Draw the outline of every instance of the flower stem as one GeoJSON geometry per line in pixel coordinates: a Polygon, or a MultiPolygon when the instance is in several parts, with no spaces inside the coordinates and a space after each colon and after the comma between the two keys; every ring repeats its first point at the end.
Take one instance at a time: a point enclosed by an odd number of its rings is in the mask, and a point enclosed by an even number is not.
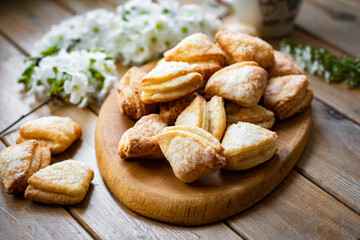
{"type": "Polygon", "coordinates": [[[46,100],[33,109],[27,113],[21,116],[14,122],[0,132],[0,137],[2,137],[6,131],[7,131],[16,124],[29,115],[34,112],[41,108],[43,106],[51,102],[51,101],[55,98],[51,97],[50,98],[46,100]]]}

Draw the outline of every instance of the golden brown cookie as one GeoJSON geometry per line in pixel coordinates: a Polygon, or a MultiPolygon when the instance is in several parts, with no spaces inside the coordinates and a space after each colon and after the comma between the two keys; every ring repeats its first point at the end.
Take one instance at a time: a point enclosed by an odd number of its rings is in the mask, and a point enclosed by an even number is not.
{"type": "Polygon", "coordinates": [[[209,95],[217,95],[234,102],[242,106],[247,107],[255,106],[260,99],[266,86],[267,82],[267,71],[260,67],[254,62],[240,62],[242,63],[237,63],[224,68],[214,74],[208,81],[205,88],[205,93],[209,95]]]}
{"type": "Polygon", "coordinates": [[[200,67],[201,70],[202,68],[203,73],[203,77],[204,83],[202,87],[203,88],[206,83],[206,79],[207,81],[214,73],[223,68],[223,64],[222,66],[218,61],[214,60],[210,60],[206,61],[200,61],[189,63],[192,65],[194,65],[200,67]]]}
{"type": "Polygon", "coordinates": [[[197,127],[180,125],[182,126],[167,127],[157,137],[160,147],[166,158],[170,163],[177,178],[186,183],[190,183],[223,167],[225,163],[225,159],[223,153],[223,148],[215,137],[206,131],[197,127]]]}
{"type": "Polygon", "coordinates": [[[268,70],[269,75],[270,79],[272,77],[284,76],[289,75],[306,75],[305,71],[290,57],[280,52],[275,50],[274,52],[275,60],[276,64],[268,70]]]}
{"type": "Polygon", "coordinates": [[[225,133],[221,144],[225,149],[224,153],[226,158],[226,164],[225,168],[231,170],[245,170],[256,166],[270,159],[274,155],[277,150],[277,147],[275,141],[277,137],[276,133],[251,123],[239,122],[228,127],[225,133]]]}
{"type": "Polygon", "coordinates": [[[68,160],[59,162],[40,170],[28,179],[29,184],[25,192],[25,199],[31,200],[44,203],[57,204],[66,204],[66,205],[79,203],[85,196],[88,190],[90,183],[94,176],[94,172],[84,163],[72,160],[68,160]]]}
{"type": "Polygon", "coordinates": [[[224,105],[224,101],[222,97],[217,96],[213,96],[207,104],[207,106],[209,113],[209,118],[210,122],[209,125],[209,129],[208,131],[220,141],[223,135],[226,128],[226,115],[224,105]]]}
{"type": "Polygon", "coordinates": [[[167,121],[158,114],[151,114],[141,118],[134,126],[126,131],[122,136],[120,140],[118,148],[118,152],[119,156],[125,159],[134,158],[140,158],[163,159],[164,157],[157,142],[156,137],[167,125],[167,121]]]}
{"type": "Polygon", "coordinates": [[[201,96],[197,96],[193,101],[178,117],[175,123],[175,125],[182,125],[195,126],[203,129],[206,131],[210,130],[209,129],[209,125],[210,121],[209,116],[209,112],[207,106],[206,99],[201,96]]]}
{"type": "Polygon", "coordinates": [[[271,45],[259,38],[237,32],[227,31],[218,31],[215,37],[216,41],[227,56],[228,62],[230,64],[246,61],[254,61],[258,63],[260,67],[267,69],[271,68],[275,64],[274,51],[271,45]]]}
{"type": "Polygon", "coordinates": [[[180,125],[195,126],[204,129],[212,134],[220,141],[226,127],[226,116],[224,106],[224,102],[222,97],[217,96],[213,96],[208,103],[205,98],[201,96],[197,96],[193,101],[178,117],[175,123],[176,126],[180,125]]]}
{"type": "Polygon", "coordinates": [[[17,138],[16,143],[21,143],[33,139],[38,141],[41,146],[49,147],[52,154],[58,154],[64,151],[76,140],[81,136],[82,132],[81,128],[78,124],[68,117],[48,116],[50,117],[43,117],[29,122],[20,128],[19,132],[20,136],[17,138]]]}
{"type": "Polygon", "coordinates": [[[141,91],[140,86],[141,80],[147,73],[136,67],[131,67],[121,79],[117,88],[117,94],[119,106],[122,113],[129,116],[134,119],[139,119],[143,116],[155,112],[158,108],[158,104],[145,104],[141,99],[141,91]]]}
{"type": "Polygon", "coordinates": [[[186,107],[190,105],[193,100],[198,96],[201,96],[197,93],[191,93],[182,98],[172,101],[168,102],[160,103],[160,115],[167,121],[168,125],[173,125],[180,114],[186,107]]]}
{"type": "Polygon", "coordinates": [[[274,112],[277,118],[282,120],[288,118],[297,113],[304,111],[311,103],[313,96],[313,92],[307,88],[308,84],[307,75],[290,75],[286,76],[272,78],[270,79],[264,93],[264,103],[265,107],[274,112]]]}
{"type": "Polygon", "coordinates": [[[51,160],[51,154],[49,148],[45,147],[41,147],[37,141],[33,140],[26,142],[8,147],[4,149],[0,154],[0,172],[6,192],[10,194],[14,194],[24,192],[26,188],[27,184],[27,180],[35,173],[40,169],[45,167],[49,165],[51,160]]]}
{"type": "Polygon", "coordinates": [[[185,38],[181,41],[173,48],[164,53],[164,57],[166,61],[179,61],[186,62],[190,64],[194,64],[198,66],[202,69],[204,73],[203,78],[206,80],[214,73],[219,70],[225,65],[226,61],[226,57],[222,50],[211,41],[205,34],[201,33],[195,33],[185,38]]]}
{"type": "Polygon", "coordinates": [[[163,62],[155,67],[155,68],[142,79],[141,84],[141,88],[142,92],[141,97],[144,103],[166,102],[181,98],[195,91],[200,88],[203,82],[203,78],[202,76],[203,72],[200,67],[183,62],[163,62]]]}
{"type": "Polygon", "coordinates": [[[270,129],[273,125],[275,121],[274,113],[259,105],[256,105],[252,107],[243,107],[237,104],[227,101],[225,105],[225,108],[227,125],[230,125],[234,123],[243,122],[247,122],[252,123],[267,129],[270,129]]]}

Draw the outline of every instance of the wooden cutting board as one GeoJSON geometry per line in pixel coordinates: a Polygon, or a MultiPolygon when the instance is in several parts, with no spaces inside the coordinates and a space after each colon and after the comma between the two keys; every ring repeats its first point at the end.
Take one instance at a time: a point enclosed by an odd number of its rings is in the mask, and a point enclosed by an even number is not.
{"type": "MultiPolygon", "coordinates": [[[[117,101],[116,91],[113,91],[106,100],[101,108],[97,122],[95,140],[97,160],[101,174],[109,189],[122,203],[135,212],[150,218],[170,223],[185,225],[199,225],[219,221],[239,213],[256,203],[272,191],[288,174],[302,154],[308,138],[312,121],[312,113],[310,109],[285,121],[277,121],[272,130],[276,131],[278,135],[277,143],[278,147],[277,153],[272,159],[257,167],[243,172],[233,172],[221,169],[190,184],[186,184],[177,179],[173,173],[170,164],[165,160],[150,160],[140,159],[128,161],[121,159],[117,153],[118,143],[123,133],[134,124],[133,120],[121,114],[117,101]]],[[[155,65],[151,64],[142,68],[148,71],[155,65]]]]}

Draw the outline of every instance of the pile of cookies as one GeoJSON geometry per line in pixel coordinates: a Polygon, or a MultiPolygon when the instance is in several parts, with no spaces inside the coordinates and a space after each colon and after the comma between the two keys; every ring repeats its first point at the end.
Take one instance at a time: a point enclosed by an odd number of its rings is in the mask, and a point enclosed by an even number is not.
{"type": "Polygon", "coordinates": [[[84,163],[72,160],[67,160],[50,165],[52,154],[58,154],[64,151],[75,141],[81,136],[82,132],[81,127],[71,119],[67,117],[50,116],[41,118],[31,121],[20,128],[19,135],[15,145],[5,148],[0,154],[0,172],[6,192],[10,194],[16,194],[25,192],[24,197],[30,200],[46,203],[59,204],[75,204],[81,201],[85,196],[88,190],[90,183],[94,176],[94,172],[84,163]]]}
{"type": "Polygon", "coordinates": [[[270,159],[277,151],[275,132],[269,130],[277,119],[283,120],[301,112],[310,105],[313,95],[312,91],[308,89],[308,79],[304,72],[293,59],[273,49],[271,45],[256,37],[240,33],[223,30],[216,34],[214,44],[205,34],[197,33],[184,39],[173,48],[164,53],[164,57],[151,72],[147,73],[136,67],[131,68],[120,81],[117,89],[119,106],[122,113],[138,121],[135,125],[124,133],[119,142],[118,153],[121,158],[126,159],[132,158],[167,159],[177,178],[186,183],[192,182],[221,168],[237,171],[252,168],[270,159]]]}

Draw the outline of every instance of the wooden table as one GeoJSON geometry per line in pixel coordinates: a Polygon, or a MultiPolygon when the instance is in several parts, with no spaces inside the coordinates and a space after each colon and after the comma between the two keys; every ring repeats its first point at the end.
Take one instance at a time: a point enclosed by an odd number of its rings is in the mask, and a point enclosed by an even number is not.
{"type": "MultiPolygon", "coordinates": [[[[95,170],[95,178],[84,201],[74,206],[52,206],[28,201],[19,196],[13,196],[6,194],[1,183],[0,206],[0,239],[132,239],[136,238],[147,239],[298,239],[360,239],[360,90],[347,90],[343,84],[327,85],[321,78],[310,76],[310,87],[315,91],[315,98],[312,103],[313,113],[313,125],[308,143],[303,155],[289,175],[273,192],[260,202],[243,213],[218,223],[196,227],[184,227],[162,223],[145,218],[127,209],[110,193],[103,181],[97,167],[94,146],[94,133],[99,107],[93,106],[83,109],[72,106],[60,106],[49,104],[44,106],[15,126],[12,131],[1,137],[0,149],[13,144],[17,136],[17,128],[26,121],[48,115],[70,116],[83,127],[83,136],[63,154],[53,158],[53,162],[70,158],[85,162],[95,170]]],[[[0,1],[0,129],[4,128],[37,105],[34,98],[23,93],[21,85],[17,84],[16,80],[24,68],[23,58],[30,53],[34,42],[49,30],[50,26],[77,13],[81,13],[99,7],[114,9],[114,1],[76,0],[24,0],[22,1],[0,1]]],[[[295,28],[289,38],[303,44],[326,48],[336,55],[347,54],[351,56],[360,55],[360,2],[355,0],[308,0],[304,2],[295,28]]],[[[270,41],[274,46],[278,47],[279,41],[270,41]]]]}

